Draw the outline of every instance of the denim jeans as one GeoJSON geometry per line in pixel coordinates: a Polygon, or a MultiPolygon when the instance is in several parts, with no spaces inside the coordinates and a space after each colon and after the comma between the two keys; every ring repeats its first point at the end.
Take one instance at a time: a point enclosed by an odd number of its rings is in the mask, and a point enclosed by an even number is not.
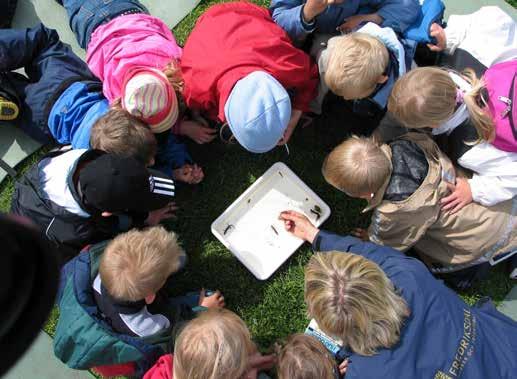
{"type": "Polygon", "coordinates": [[[71,29],[75,34],[79,44],[82,48],[86,49],[90,40],[92,34],[98,26],[108,22],[123,13],[130,11],[137,11],[134,13],[149,13],[147,9],[137,0],[63,0],[58,2],[63,5],[67,12],[71,29]]]}
{"type": "Polygon", "coordinates": [[[0,72],[7,72],[11,83],[15,88],[22,104],[21,115],[17,121],[23,130],[37,140],[43,143],[50,142],[52,138],[47,126],[50,109],[62,92],[73,82],[84,81],[101,84],[91,72],[85,62],[75,55],[69,45],[62,43],[56,31],[40,24],[30,29],[3,29],[0,34],[0,72]],[[28,78],[19,74],[10,72],[23,67],[28,78]]]}

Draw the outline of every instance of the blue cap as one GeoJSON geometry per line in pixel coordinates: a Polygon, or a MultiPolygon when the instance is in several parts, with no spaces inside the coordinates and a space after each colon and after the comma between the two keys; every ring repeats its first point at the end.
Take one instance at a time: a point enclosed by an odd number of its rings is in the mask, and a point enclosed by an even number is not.
{"type": "Polygon", "coordinates": [[[291,113],[291,105],[288,93],[276,79],[266,72],[257,71],[247,75],[236,83],[229,96],[224,109],[227,122],[232,132],[239,143],[250,152],[257,153],[264,153],[274,148],[282,137],[290,119],[291,113]]]}

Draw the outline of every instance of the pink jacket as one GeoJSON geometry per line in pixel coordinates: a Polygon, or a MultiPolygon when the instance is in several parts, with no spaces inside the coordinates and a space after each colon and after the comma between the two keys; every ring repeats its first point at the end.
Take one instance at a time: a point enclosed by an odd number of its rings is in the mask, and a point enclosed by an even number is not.
{"type": "Polygon", "coordinates": [[[87,55],[86,59],[90,69],[103,83],[103,92],[110,103],[121,96],[121,90],[126,74],[136,68],[148,67],[162,70],[170,61],[181,59],[182,49],[178,46],[172,33],[164,22],[157,18],[146,14],[131,14],[118,17],[107,23],[98,27],[93,33],[87,49],[87,55]]]}

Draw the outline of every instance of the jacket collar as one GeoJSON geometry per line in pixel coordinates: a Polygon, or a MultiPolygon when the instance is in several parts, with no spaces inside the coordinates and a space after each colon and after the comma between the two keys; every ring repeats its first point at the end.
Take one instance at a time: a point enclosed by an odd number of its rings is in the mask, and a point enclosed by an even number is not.
{"type": "Polygon", "coordinates": [[[143,309],[146,305],[145,300],[135,301],[124,301],[118,300],[111,296],[107,290],[101,282],[101,296],[107,300],[119,314],[133,314],[137,313],[143,309]]]}

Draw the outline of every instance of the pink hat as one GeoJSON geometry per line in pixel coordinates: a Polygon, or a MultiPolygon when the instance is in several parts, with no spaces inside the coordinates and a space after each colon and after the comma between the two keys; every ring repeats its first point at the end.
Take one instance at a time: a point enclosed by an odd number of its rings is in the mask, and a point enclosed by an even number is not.
{"type": "Polygon", "coordinates": [[[171,128],[177,120],[179,111],[177,98],[175,93],[165,74],[157,70],[151,69],[141,69],[143,70],[133,71],[128,76],[129,80],[124,83],[123,88],[122,105],[124,109],[134,116],[149,124],[153,133],[161,133],[171,128]]]}

